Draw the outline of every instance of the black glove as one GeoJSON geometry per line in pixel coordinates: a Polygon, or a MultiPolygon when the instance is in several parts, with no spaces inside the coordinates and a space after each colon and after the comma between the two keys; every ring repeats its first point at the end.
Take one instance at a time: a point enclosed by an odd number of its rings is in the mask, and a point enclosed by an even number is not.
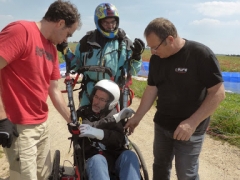
{"type": "Polygon", "coordinates": [[[141,39],[135,38],[134,43],[133,41],[133,46],[130,46],[131,49],[133,53],[132,54],[132,59],[139,60],[141,59],[141,55],[143,52],[145,48],[145,44],[141,39]]]}
{"type": "Polygon", "coordinates": [[[62,42],[61,44],[57,44],[57,50],[63,54],[64,54],[64,50],[67,46],[68,48],[68,43],[66,42],[62,42]]]}
{"type": "Polygon", "coordinates": [[[3,148],[4,147],[10,148],[11,145],[13,140],[13,136],[14,134],[17,138],[19,135],[14,124],[7,118],[6,118],[2,120],[0,120],[0,146],[1,144],[3,148]]]}
{"type": "Polygon", "coordinates": [[[71,123],[66,124],[68,125],[68,129],[70,133],[75,135],[79,135],[80,133],[79,126],[78,128],[75,124],[71,123]]]}

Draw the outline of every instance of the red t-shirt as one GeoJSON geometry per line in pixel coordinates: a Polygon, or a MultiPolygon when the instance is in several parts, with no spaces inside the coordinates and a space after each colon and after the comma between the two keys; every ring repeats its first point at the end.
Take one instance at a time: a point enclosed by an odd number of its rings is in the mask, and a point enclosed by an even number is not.
{"type": "Polygon", "coordinates": [[[48,115],[48,107],[46,102],[48,95],[48,91],[50,80],[56,80],[60,78],[59,66],[57,52],[55,46],[41,34],[35,22],[22,21],[18,21],[10,24],[3,29],[0,33],[0,56],[4,58],[8,63],[0,72],[1,89],[3,102],[7,116],[14,124],[39,124],[45,121],[48,115]]]}

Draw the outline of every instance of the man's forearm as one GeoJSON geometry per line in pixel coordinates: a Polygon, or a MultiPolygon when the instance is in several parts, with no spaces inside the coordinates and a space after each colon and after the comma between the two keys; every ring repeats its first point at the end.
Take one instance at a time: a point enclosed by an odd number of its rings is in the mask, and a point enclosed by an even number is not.
{"type": "Polygon", "coordinates": [[[220,83],[216,85],[208,90],[208,93],[205,99],[202,104],[199,108],[189,119],[193,121],[194,121],[197,126],[204,120],[211,115],[212,115],[219,105],[221,101],[223,101],[225,97],[225,92],[224,87],[222,83],[220,83]]]}
{"type": "Polygon", "coordinates": [[[54,106],[57,110],[69,124],[71,121],[70,116],[70,112],[69,108],[68,108],[66,103],[61,92],[58,88],[58,81],[54,80],[52,80],[51,82],[50,80],[49,95],[51,100],[54,106]]]}
{"type": "Polygon", "coordinates": [[[5,119],[7,117],[6,114],[4,106],[2,100],[1,95],[0,97],[0,120],[5,119]]]}
{"type": "Polygon", "coordinates": [[[157,95],[157,91],[158,91],[156,86],[147,86],[141,99],[140,105],[139,106],[137,110],[135,115],[133,116],[137,116],[141,118],[144,116],[151,107],[156,99],[157,95]]]}
{"type": "MultiPolygon", "coordinates": [[[[3,102],[2,103],[2,99],[1,90],[0,92],[0,120],[3,119],[5,119],[7,117],[6,114],[3,102]]],[[[6,66],[7,66],[7,62],[1,55],[0,57],[0,70],[6,66]]]]}

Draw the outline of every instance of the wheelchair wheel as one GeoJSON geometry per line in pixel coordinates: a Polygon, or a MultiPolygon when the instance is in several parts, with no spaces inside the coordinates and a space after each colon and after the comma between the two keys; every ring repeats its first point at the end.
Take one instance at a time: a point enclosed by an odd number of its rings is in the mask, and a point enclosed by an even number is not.
{"type": "Polygon", "coordinates": [[[143,158],[143,156],[140,150],[136,144],[129,140],[131,145],[132,145],[132,151],[133,149],[136,153],[138,157],[140,165],[140,169],[141,179],[144,180],[149,180],[149,178],[146,164],[143,158]]]}
{"type": "Polygon", "coordinates": [[[51,180],[60,180],[60,151],[58,150],[56,150],[54,156],[53,165],[52,169],[51,180]]]}

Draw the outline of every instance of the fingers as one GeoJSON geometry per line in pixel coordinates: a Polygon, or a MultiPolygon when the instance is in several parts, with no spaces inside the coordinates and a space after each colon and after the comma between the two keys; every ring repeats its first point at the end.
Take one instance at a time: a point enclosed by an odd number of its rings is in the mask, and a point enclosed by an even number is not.
{"type": "Polygon", "coordinates": [[[136,38],[136,40],[140,43],[142,47],[145,47],[145,43],[140,39],[136,38]]]}
{"type": "Polygon", "coordinates": [[[13,131],[13,135],[17,137],[19,137],[19,134],[15,126],[14,125],[13,131]]]}
{"type": "Polygon", "coordinates": [[[135,51],[135,48],[131,45],[130,47],[133,52],[135,51]]]}
{"type": "Polygon", "coordinates": [[[9,148],[10,148],[13,140],[13,139],[10,135],[10,137],[7,141],[6,147],[9,148]]]}
{"type": "Polygon", "coordinates": [[[173,137],[173,139],[184,141],[188,141],[190,139],[191,135],[188,134],[190,133],[184,132],[186,131],[179,129],[181,128],[177,128],[174,132],[173,137]]]}
{"type": "Polygon", "coordinates": [[[140,39],[136,38],[133,44],[135,45],[133,46],[137,46],[138,49],[143,50],[145,47],[145,43],[140,39]]]}
{"type": "Polygon", "coordinates": [[[127,130],[129,135],[133,133],[135,128],[137,125],[133,124],[135,123],[131,121],[133,120],[129,119],[125,125],[124,128],[125,129],[127,130]]]}
{"type": "Polygon", "coordinates": [[[135,113],[135,111],[134,110],[130,108],[131,111],[134,115],[135,113]]]}
{"type": "Polygon", "coordinates": [[[2,139],[0,145],[1,143],[2,147],[5,147],[3,148],[8,147],[8,149],[11,145],[11,143],[9,147],[9,139],[2,139]]]}
{"type": "Polygon", "coordinates": [[[19,137],[19,134],[16,129],[16,132],[14,129],[13,134],[14,136],[19,137]]]}
{"type": "Polygon", "coordinates": [[[79,127],[79,128],[82,134],[83,133],[84,133],[91,130],[92,127],[88,124],[81,124],[79,127]]]}
{"type": "Polygon", "coordinates": [[[143,47],[142,47],[141,43],[137,40],[135,39],[134,43],[133,44],[136,50],[141,51],[143,47]]]}
{"type": "Polygon", "coordinates": [[[141,40],[136,38],[133,43],[133,47],[132,44],[130,47],[133,52],[139,52],[140,53],[143,49],[145,46],[144,42],[141,40]]]}

